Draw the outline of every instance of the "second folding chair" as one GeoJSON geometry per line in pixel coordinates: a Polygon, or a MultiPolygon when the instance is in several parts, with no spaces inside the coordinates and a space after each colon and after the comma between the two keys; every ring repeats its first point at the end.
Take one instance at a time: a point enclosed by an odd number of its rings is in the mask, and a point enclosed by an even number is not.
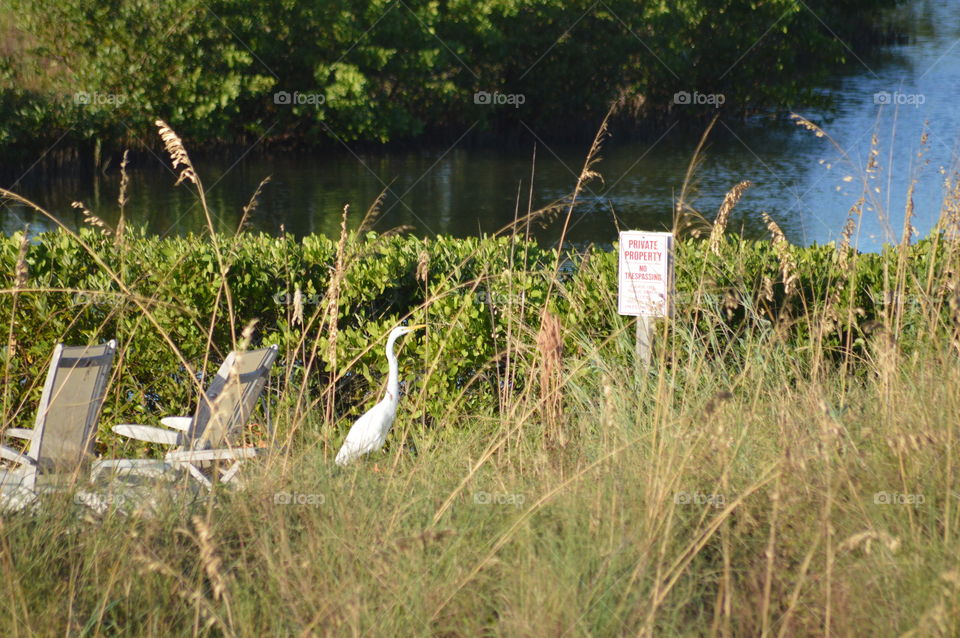
{"type": "Polygon", "coordinates": [[[165,427],[125,424],[112,427],[113,432],[138,440],[175,446],[174,450],[166,453],[163,459],[126,459],[104,460],[95,463],[92,472],[93,479],[105,472],[158,477],[171,475],[181,470],[185,470],[208,489],[216,480],[225,483],[234,479],[244,460],[264,454],[268,449],[260,447],[243,447],[237,438],[250,417],[263,390],[278,354],[278,347],[274,345],[263,349],[229,353],[205,393],[201,396],[193,417],[167,417],[160,420],[165,427]],[[225,470],[223,464],[230,465],[225,470]]]}

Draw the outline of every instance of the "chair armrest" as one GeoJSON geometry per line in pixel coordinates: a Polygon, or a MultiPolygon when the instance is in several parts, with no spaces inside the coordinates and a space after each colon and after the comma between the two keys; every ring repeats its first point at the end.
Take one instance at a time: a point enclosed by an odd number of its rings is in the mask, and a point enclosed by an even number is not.
{"type": "Polygon", "coordinates": [[[142,425],[121,424],[113,426],[112,430],[116,433],[127,437],[146,442],[159,443],[171,445],[178,445],[180,442],[180,433],[172,430],[150,426],[142,425]]]}
{"type": "Polygon", "coordinates": [[[91,467],[91,481],[95,481],[102,472],[111,475],[129,475],[153,478],[161,478],[169,475],[173,468],[165,461],[154,459],[102,459],[93,463],[91,467]]]}
{"type": "Polygon", "coordinates": [[[237,460],[253,458],[265,454],[269,448],[253,448],[239,447],[237,448],[222,449],[187,451],[174,451],[168,452],[165,456],[165,461],[173,463],[184,463],[203,462],[221,460],[237,460]]]}
{"type": "Polygon", "coordinates": [[[23,439],[32,439],[34,434],[34,429],[30,428],[9,428],[3,432],[5,436],[13,437],[23,439]]]}
{"type": "Polygon", "coordinates": [[[183,432],[187,432],[193,421],[193,417],[187,417],[180,416],[176,417],[166,417],[161,419],[160,421],[163,425],[183,432]]]}
{"type": "Polygon", "coordinates": [[[27,452],[21,452],[8,447],[0,445],[0,458],[23,465],[32,467],[36,467],[36,461],[25,454],[27,452]]]}

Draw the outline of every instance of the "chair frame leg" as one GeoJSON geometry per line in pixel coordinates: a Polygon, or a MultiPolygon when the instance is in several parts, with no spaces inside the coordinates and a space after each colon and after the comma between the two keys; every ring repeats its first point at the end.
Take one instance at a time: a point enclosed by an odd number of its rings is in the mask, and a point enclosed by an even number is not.
{"type": "Polygon", "coordinates": [[[221,483],[228,483],[235,478],[241,467],[241,461],[235,461],[230,467],[222,473],[220,480],[221,483]]]}
{"type": "Polygon", "coordinates": [[[187,467],[191,475],[209,490],[213,489],[212,488],[212,483],[203,472],[192,463],[188,463],[187,467]]]}

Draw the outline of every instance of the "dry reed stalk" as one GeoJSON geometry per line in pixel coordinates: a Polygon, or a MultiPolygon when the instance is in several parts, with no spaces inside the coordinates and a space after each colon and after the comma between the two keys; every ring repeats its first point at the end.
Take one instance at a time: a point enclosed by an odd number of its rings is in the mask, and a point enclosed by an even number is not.
{"type": "Polygon", "coordinates": [[[945,191],[944,200],[941,209],[940,218],[936,227],[943,233],[944,239],[954,244],[960,242],[960,173],[954,172],[952,176],[948,176],[944,181],[945,191]]]}
{"type": "MultiPolygon", "coordinates": [[[[513,293],[508,300],[508,311],[506,315],[506,331],[502,356],[503,366],[496,365],[497,385],[498,389],[497,398],[500,415],[506,413],[512,387],[511,376],[514,348],[513,338],[515,313],[513,311],[515,305],[513,293]]],[[[520,201],[522,190],[522,179],[518,183],[516,194],[512,229],[510,237],[509,264],[509,271],[511,290],[513,290],[516,253],[517,233],[517,227],[520,211],[520,201]]],[[[495,342],[494,349],[495,353],[499,351],[499,346],[495,342]]],[[[491,323],[493,319],[491,314],[491,323]]]]}
{"type": "MultiPolygon", "coordinates": [[[[212,247],[218,263],[220,277],[222,279],[218,296],[222,292],[227,304],[227,316],[230,326],[232,342],[236,345],[237,337],[233,300],[228,282],[229,267],[226,263],[220,245],[219,236],[214,226],[202,183],[181,139],[163,120],[157,119],[154,124],[158,127],[159,134],[166,150],[170,157],[172,166],[174,171],[182,167],[175,187],[185,181],[189,181],[195,186],[206,221],[212,247]]],[[[212,337],[214,323],[217,319],[216,307],[211,316],[211,323],[206,348],[207,353],[212,350],[212,337]]],[[[204,366],[208,363],[205,359],[204,366]]]]}
{"type": "Polygon", "coordinates": [[[539,377],[540,383],[540,409],[545,431],[545,442],[563,447],[566,443],[566,437],[560,422],[562,413],[562,368],[563,346],[562,328],[559,318],[545,310],[541,317],[541,323],[536,342],[540,363],[539,377]]]}
{"type": "Polygon", "coordinates": [[[14,285],[15,289],[20,289],[26,287],[29,279],[29,268],[26,259],[30,243],[29,236],[29,225],[25,230],[19,246],[14,272],[14,285]]]}
{"type": "Polygon", "coordinates": [[[739,201],[747,189],[753,185],[750,181],[745,180],[737,184],[726,194],[718,212],[717,216],[712,228],[709,240],[709,250],[719,256],[719,247],[729,220],[730,213],[739,201]]]}
{"type": "Polygon", "coordinates": [[[865,333],[871,336],[872,353],[871,360],[880,383],[880,394],[882,398],[882,404],[886,413],[886,418],[892,419],[896,409],[892,396],[898,360],[898,342],[895,334],[883,322],[877,321],[865,322],[863,328],[865,333]]]}
{"type": "MultiPolygon", "coordinates": [[[[524,229],[523,240],[529,243],[532,223],[537,222],[544,226],[551,221],[570,204],[566,197],[554,201],[541,208],[534,210],[532,206],[535,176],[536,160],[536,146],[534,146],[531,165],[531,170],[528,194],[527,208],[524,215],[515,214],[513,221],[503,226],[493,233],[494,237],[509,234],[517,238],[520,227],[524,229]]],[[[525,247],[525,258],[527,250],[525,247]]]]}
{"type": "Polygon", "coordinates": [[[125,228],[125,207],[128,202],[129,178],[127,170],[129,163],[129,150],[124,150],[120,165],[121,179],[118,197],[119,211],[119,218],[117,223],[115,239],[117,244],[122,244],[125,228]]]}
{"type": "Polygon", "coordinates": [[[864,198],[860,197],[853,205],[850,210],[841,235],[841,240],[838,251],[840,268],[849,274],[849,269],[852,265],[850,258],[852,238],[854,232],[862,216],[862,212],[864,203],[864,198]]]}
{"type": "MultiPolygon", "coordinates": [[[[714,627],[719,628],[721,636],[728,638],[732,635],[731,626],[733,596],[734,590],[732,575],[731,537],[730,521],[725,520],[719,529],[721,552],[722,573],[718,587],[717,600],[714,612],[714,627]]],[[[721,494],[730,494],[730,484],[729,479],[731,460],[731,451],[735,445],[733,438],[726,430],[723,418],[719,416],[713,419],[715,430],[712,440],[713,456],[721,469],[720,484],[721,494]]],[[[712,414],[728,399],[729,392],[720,392],[712,398],[704,408],[704,412],[712,414]]]]}
{"type": "Polygon", "coordinates": [[[914,212],[914,193],[917,179],[913,179],[908,187],[903,228],[901,239],[898,249],[898,255],[897,268],[894,279],[894,295],[890,320],[894,336],[899,336],[904,313],[905,299],[907,292],[907,277],[908,263],[910,256],[910,243],[914,230],[911,222],[914,212]]]}
{"type": "Polygon", "coordinates": [[[328,345],[327,358],[330,368],[330,377],[326,393],[325,419],[328,425],[333,425],[336,390],[336,382],[338,377],[337,348],[340,288],[345,275],[345,266],[348,235],[347,225],[349,206],[345,204],[342,215],[340,233],[336,251],[334,270],[328,287],[327,296],[326,321],[321,323],[321,331],[325,323],[328,337],[328,345]]]}
{"type": "Polygon", "coordinates": [[[875,131],[871,137],[871,149],[868,156],[868,162],[865,171],[868,176],[871,176],[871,179],[875,179],[879,169],[879,137],[875,131]]]}
{"type": "Polygon", "coordinates": [[[769,303],[773,303],[774,299],[773,280],[769,277],[763,275],[761,286],[761,298],[765,300],[769,303]]]}
{"type": "Polygon", "coordinates": [[[12,298],[11,321],[8,329],[7,350],[7,355],[5,358],[4,371],[3,410],[2,418],[6,423],[9,394],[13,386],[10,381],[10,374],[11,364],[15,359],[15,355],[18,344],[14,319],[17,313],[18,299],[18,291],[25,287],[29,281],[29,267],[26,260],[30,242],[29,237],[29,225],[24,230],[18,251],[14,272],[14,285],[12,298]]]}
{"type": "Polygon", "coordinates": [[[241,351],[245,351],[250,347],[254,330],[259,320],[257,319],[253,319],[246,324],[241,333],[241,338],[236,347],[237,350],[241,351]]]}
{"type": "Polygon", "coordinates": [[[905,248],[909,246],[912,237],[916,231],[912,224],[912,219],[914,215],[914,195],[917,179],[913,179],[908,187],[907,196],[905,207],[905,211],[904,224],[900,244],[901,248],[905,248]]]}
{"type": "Polygon", "coordinates": [[[765,562],[763,588],[761,608],[761,638],[767,638],[770,634],[771,621],[770,616],[770,606],[776,553],[777,527],[781,503],[780,491],[782,474],[778,473],[772,488],[770,497],[771,503],[770,528],[764,555],[765,562]]]}
{"type": "Polygon", "coordinates": [[[74,209],[80,209],[84,217],[84,222],[98,228],[106,235],[110,236],[112,233],[110,226],[97,216],[87,209],[83,203],[75,200],[71,205],[74,209]]]}
{"type": "Polygon", "coordinates": [[[608,126],[613,107],[610,108],[605,116],[592,142],[581,171],[570,199],[566,217],[561,232],[557,247],[557,256],[554,274],[549,283],[545,299],[549,300],[562,262],[563,248],[573,212],[579,196],[586,184],[595,179],[603,180],[602,176],[595,170],[595,166],[601,161],[599,154],[604,141],[609,134],[608,126]]]}
{"type": "Polygon", "coordinates": [[[833,419],[829,405],[821,398],[819,404],[820,439],[819,443],[826,487],[826,493],[821,511],[820,524],[824,540],[825,553],[824,584],[824,621],[825,635],[831,635],[833,574],[834,570],[836,548],[832,539],[833,531],[831,523],[833,503],[835,499],[834,461],[843,433],[842,426],[833,419]]]}
{"type": "Polygon", "coordinates": [[[200,561],[211,587],[214,600],[219,601],[225,599],[227,591],[227,583],[224,575],[221,571],[222,562],[217,553],[211,530],[201,517],[193,516],[192,520],[196,533],[196,540],[200,553],[200,561]]]}
{"type": "Polygon", "coordinates": [[[658,572],[652,590],[645,620],[644,635],[654,636],[657,612],[686,571],[690,564],[710,542],[714,535],[731,515],[743,505],[744,501],[767,484],[777,476],[778,467],[771,467],[733,499],[728,502],[710,521],[706,526],[699,529],[694,539],[687,543],[663,573],[658,563],[658,572]]]}
{"type": "Polygon", "coordinates": [[[953,325],[952,330],[953,335],[952,342],[954,348],[960,355],[960,294],[951,294],[949,300],[949,306],[951,313],[951,317],[953,325]]]}
{"type": "Polygon", "coordinates": [[[824,130],[820,127],[809,120],[797,114],[792,114],[790,118],[795,120],[796,124],[814,133],[816,137],[821,138],[827,137],[829,139],[824,130]]]}
{"type": "MultiPolygon", "coordinates": [[[[430,299],[430,254],[426,247],[428,244],[428,240],[424,239],[424,248],[419,252],[415,274],[415,279],[423,285],[423,295],[424,299],[430,299]]],[[[424,319],[423,323],[427,326],[424,337],[426,352],[430,351],[430,343],[431,331],[429,330],[430,322],[429,316],[430,304],[424,304],[423,308],[424,312],[424,319]]],[[[426,428],[427,422],[427,416],[425,410],[421,417],[421,425],[426,428]]],[[[425,394],[427,390],[425,385],[421,395],[421,399],[425,398],[425,394]]]]}
{"type": "MultiPolygon", "coordinates": [[[[842,319],[839,308],[845,290],[848,284],[853,289],[855,274],[854,262],[852,258],[853,249],[851,247],[852,237],[862,213],[864,198],[860,197],[850,210],[841,235],[841,239],[837,252],[838,263],[846,278],[837,279],[832,287],[823,312],[824,321],[821,327],[820,337],[834,327],[839,328],[842,319]]],[[[848,316],[848,324],[853,318],[848,316]]]]}
{"type": "MultiPolygon", "coordinates": [[[[172,580],[174,584],[172,591],[186,602],[195,607],[195,631],[201,629],[196,625],[203,620],[202,630],[206,631],[218,623],[226,635],[233,635],[210,602],[203,594],[202,590],[190,586],[182,574],[161,561],[151,557],[142,551],[133,556],[137,562],[141,564],[145,572],[160,574],[172,580]]],[[[184,534],[184,530],[178,530],[184,534]]]]}
{"type": "Polygon", "coordinates": [[[385,200],[388,189],[386,186],[379,194],[368,208],[363,217],[357,231],[358,235],[362,233],[374,224],[382,211],[383,204],[385,200]]]}
{"type": "Polygon", "coordinates": [[[418,256],[417,264],[415,274],[416,280],[425,285],[425,291],[428,284],[430,255],[427,250],[421,250],[418,256]]]}
{"type": "MultiPolygon", "coordinates": [[[[910,258],[910,242],[916,231],[912,224],[912,220],[915,212],[914,197],[917,179],[912,178],[908,187],[905,205],[904,221],[899,249],[895,286],[896,302],[894,306],[894,317],[893,323],[895,336],[899,336],[904,312],[904,305],[907,288],[907,278],[908,262],[910,258]]],[[[918,162],[923,158],[929,139],[929,133],[924,129],[920,141],[920,149],[917,153],[918,162]]]]}
{"type": "Polygon", "coordinates": [[[777,634],[777,638],[785,638],[796,634],[791,631],[791,624],[793,616],[800,601],[800,597],[807,580],[810,564],[818,549],[821,536],[816,535],[801,564],[795,577],[796,581],[794,587],[789,596],[787,606],[779,621],[780,625],[780,629],[777,634]]]}
{"type": "Polygon", "coordinates": [[[855,304],[857,269],[856,271],[857,252],[853,245],[853,239],[854,233],[858,233],[862,218],[865,197],[861,195],[853,205],[850,210],[841,235],[841,240],[838,250],[838,263],[845,278],[837,281],[827,305],[826,312],[828,319],[834,321],[839,330],[842,321],[845,327],[843,366],[845,370],[850,361],[850,356],[853,351],[854,332],[853,327],[857,310],[855,304]],[[845,291],[847,295],[847,307],[846,316],[842,317],[839,308],[845,291]]]}
{"type": "Polygon", "coordinates": [[[542,228],[551,222],[556,219],[561,212],[569,208],[570,204],[570,198],[563,198],[552,202],[541,208],[527,212],[524,216],[516,218],[493,233],[494,236],[501,236],[509,233],[514,234],[521,226],[525,226],[525,240],[529,242],[531,224],[536,221],[542,228]]]}
{"type": "Polygon", "coordinates": [[[682,228],[690,226],[692,222],[687,221],[681,225],[681,221],[691,214],[695,217],[700,217],[688,202],[688,193],[693,187],[693,177],[697,168],[702,163],[702,151],[710,134],[720,115],[716,115],[707,126],[696,147],[689,163],[681,186],[681,190],[674,207],[673,232],[677,235],[682,228]]]}
{"type": "Polygon", "coordinates": [[[249,216],[255,211],[259,203],[259,199],[264,187],[271,182],[271,177],[267,176],[260,182],[246,205],[242,209],[242,216],[237,228],[236,234],[240,234],[244,229],[249,220],[249,216]]]}
{"type": "Polygon", "coordinates": [[[785,293],[789,296],[796,292],[798,278],[796,271],[795,259],[790,252],[789,243],[781,229],[779,227],[768,214],[764,212],[762,216],[765,223],[772,236],[772,241],[779,260],[782,279],[785,289],[785,293]]]}
{"type": "Polygon", "coordinates": [[[26,627],[30,626],[31,612],[24,589],[25,584],[18,571],[13,558],[18,555],[11,545],[11,538],[2,517],[0,517],[0,566],[2,566],[2,581],[5,586],[4,596],[6,601],[7,613],[12,617],[16,618],[26,627]]]}
{"type": "Polygon", "coordinates": [[[174,186],[181,184],[183,181],[188,181],[199,187],[201,186],[200,181],[181,138],[162,120],[157,119],[155,123],[159,130],[159,134],[166,150],[170,157],[173,170],[176,171],[179,167],[183,167],[174,186]]]}
{"type": "Polygon", "coordinates": [[[295,325],[302,325],[304,321],[304,307],[303,294],[300,285],[296,283],[294,294],[292,307],[293,305],[292,324],[295,325]]]}

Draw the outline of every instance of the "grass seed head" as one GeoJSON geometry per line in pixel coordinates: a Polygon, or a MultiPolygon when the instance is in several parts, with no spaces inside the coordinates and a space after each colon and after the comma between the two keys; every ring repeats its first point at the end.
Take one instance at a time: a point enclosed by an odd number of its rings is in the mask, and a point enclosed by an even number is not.
{"type": "Polygon", "coordinates": [[[745,192],[752,184],[749,180],[744,180],[732,188],[726,195],[721,205],[711,231],[709,242],[709,250],[719,256],[719,246],[728,223],[730,214],[745,192]]]}
{"type": "Polygon", "coordinates": [[[184,181],[189,181],[195,185],[198,185],[198,179],[195,170],[184,145],[180,137],[162,120],[157,119],[155,123],[159,130],[159,134],[166,150],[171,159],[172,166],[175,171],[182,166],[182,169],[175,185],[178,185],[184,181]]]}

